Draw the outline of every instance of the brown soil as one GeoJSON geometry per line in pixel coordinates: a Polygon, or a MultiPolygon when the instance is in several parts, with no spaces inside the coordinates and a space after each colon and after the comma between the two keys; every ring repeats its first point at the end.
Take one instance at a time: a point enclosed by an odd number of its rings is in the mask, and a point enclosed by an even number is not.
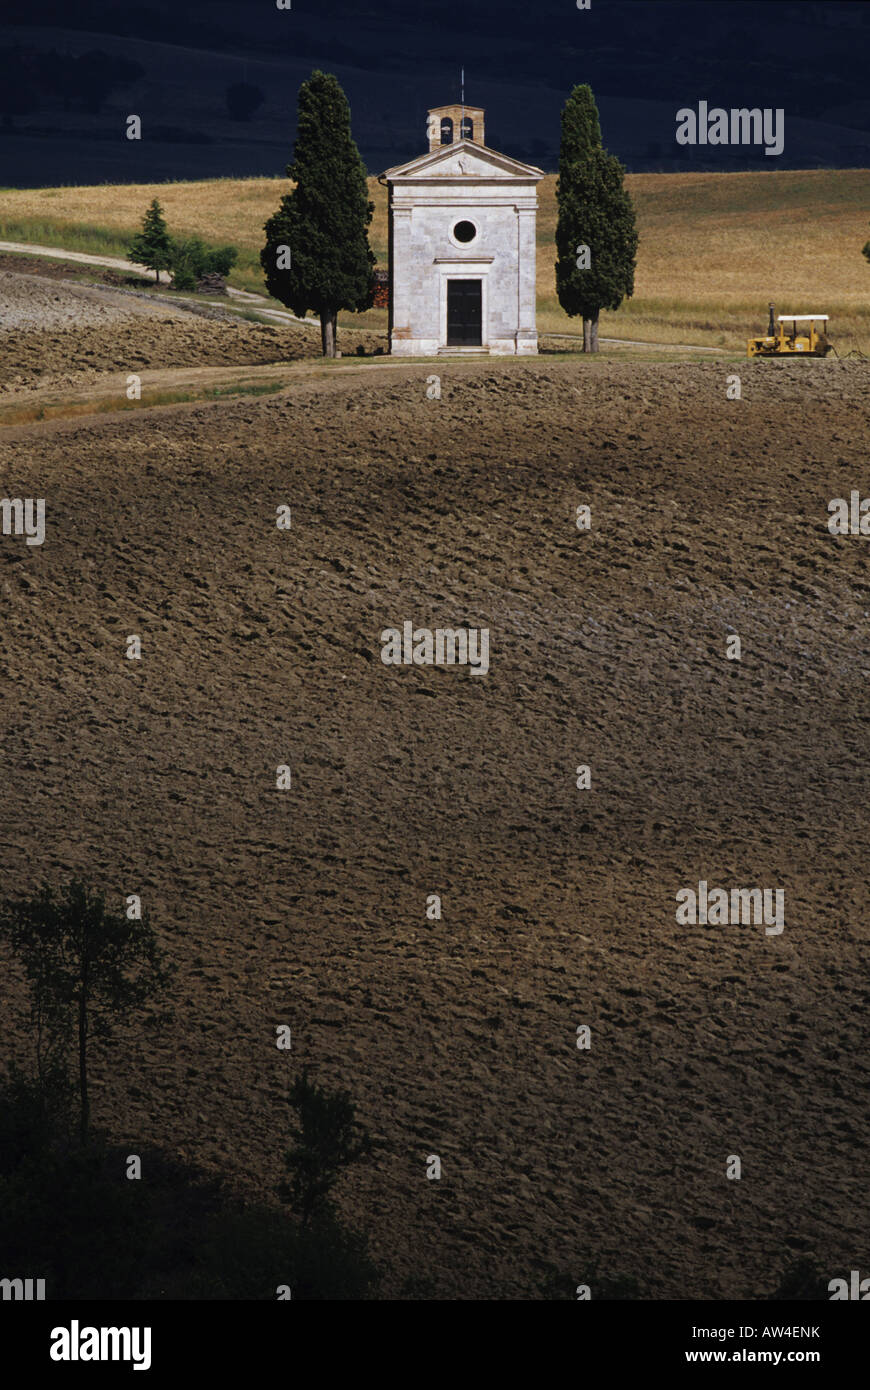
{"type": "Polygon", "coordinates": [[[43,256],[29,256],[18,253],[0,253],[0,270],[17,275],[32,275],[51,280],[96,282],[112,286],[142,288],[153,287],[153,281],[139,275],[131,269],[129,273],[74,261],[53,260],[43,256]]]}
{"type": "MultiPolygon", "coordinates": [[[[130,373],[175,367],[267,364],[320,356],[320,332],[316,326],[275,326],[229,320],[220,309],[212,321],[154,295],[125,293],[95,286],[60,282],[49,277],[0,271],[0,394],[21,394],[38,386],[61,390],[98,382],[102,374],[115,371],[130,373]]],[[[340,348],[353,354],[360,345],[369,355],[386,340],[373,333],[353,332],[341,334],[340,348]]]]}
{"type": "Polygon", "coordinates": [[[319,1080],[349,1088],[378,1148],[342,1188],[346,1215],[369,1230],[392,1296],[537,1298],[546,1264],[580,1281],[596,1255],[603,1273],[635,1275],[646,1298],[761,1297],[791,1257],[809,1252],[828,1270],[858,1267],[869,1208],[863,1169],[868,1096],[866,883],[870,540],[829,535],[826,503],[866,483],[870,371],[832,362],[745,364],[742,401],[726,401],[724,366],[537,362],[443,366],[441,401],[425,398],[427,368],[308,379],[269,399],[165,409],[4,431],[6,494],[46,497],[45,546],[0,537],[5,893],[81,870],[116,894],[142,893],[179,965],[175,1023],[156,1040],[132,1029],[100,1066],[94,1117],[131,1139],[139,1133],[224,1170],[259,1193],[275,1189],[287,1132],[287,1078],[306,1062],[319,1080]],[[491,630],[491,673],[382,665],[379,633],[408,619],[421,626],[483,625],[491,630]],[[786,928],[677,926],[675,893],[698,884],[784,887],[786,928]],[[290,1056],[273,1045],[279,1023],[294,1029],[290,1056]],[[275,507],[293,506],[292,532],[275,529],[275,507]],[[578,504],[592,504],[591,534],[573,524],[578,504]],[[123,657],[129,633],[142,636],[142,662],[123,657]],[[429,893],[442,895],[443,920],[426,922],[429,893]],[[276,766],[292,766],[292,791],[275,790],[276,766]],[[576,1050],[577,1025],[592,1026],[592,1052],[576,1050]],[[592,765],[592,791],[576,790],[578,764],[592,765]],[[730,632],[741,635],[742,661],[724,659],[730,632]],[[742,1180],[725,1179],[728,1155],[742,1157],[742,1180]],[[444,1164],[440,1183],[424,1176],[429,1154],[444,1164]]]}

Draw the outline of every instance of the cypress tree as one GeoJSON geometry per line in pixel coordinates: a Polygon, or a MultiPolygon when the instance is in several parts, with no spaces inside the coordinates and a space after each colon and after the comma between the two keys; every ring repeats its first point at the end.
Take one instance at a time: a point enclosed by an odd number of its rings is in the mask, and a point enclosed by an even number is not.
{"type": "Polygon", "coordinates": [[[268,291],[300,317],[312,309],[320,318],[323,355],[336,356],[336,323],[339,310],[362,311],[373,301],[375,259],[369,245],[367,231],[375,206],[369,199],[365,167],[352,137],[349,104],[336,76],[315,70],[299,91],[297,135],[292,163],[287,166],[287,175],[296,184],[264,227],[267,239],[260,256],[268,291]]]}
{"type": "Polygon", "coordinates": [[[170,269],[172,257],[171,241],[160,203],[155,197],[145,213],[141,232],[135,236],[130,246],[127,257],[130,261],[142,264],[156,272],[156,280],[159,284],[161,269],[170,269]]]}
{"type": "Polygon", "coordinates": [[[574,88],[563,109],[557,201],[558,205],[556,283],[560,305],[571,316],[583,316],[584,351],[598,351],[598,322],[600,309],[617,310],[624,297],[633,295],[638,238],[633,204],[624,184],[625,171],[619,160],[602,148],[599,117],[591,89],[586,84],[574,88]],[[585,258],[580,248],[589,247],[588,267],[580,268],[585,258]]]}

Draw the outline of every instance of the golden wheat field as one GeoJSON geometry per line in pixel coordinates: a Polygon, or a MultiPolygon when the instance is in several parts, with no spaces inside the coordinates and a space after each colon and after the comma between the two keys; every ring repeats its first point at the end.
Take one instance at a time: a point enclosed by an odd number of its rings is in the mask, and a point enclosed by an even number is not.
{"type": "MultiPolygon", "coordinates": [[[[626,181],[636,206],[640,239],[634,297],[616,312],[602,314],[603,335],[740,348],[748,336],[766,327],[766,304],[772,298],[781,311],[825,312],[831,315],[831,337],[842,352],[857,346],[870,352],[870,267],[860,251],[870,235],[870,171],[863,169],[733,173],[629,174],[626,181]]],[[[0,237],[121,255],[151,198],[159,197],[171,230],[235,244],[241,252],[233,282],[249,290],[262,288],[258,259],[263,224],[291,184],[282,178],[11,190],[0,191],[0,237]]],[[[558,306],[553,285],[556,175],[547,175],[541,183],[538,228],[538,327],[544,334],[580,331],[558,306]]],[[[370,241],[381,265],[387,263],[386,189],[373,177],[368,183],[375,208],[370,241]]],[[[346,318],[344,322],[382,325],[384,310],[346,318]]]]}

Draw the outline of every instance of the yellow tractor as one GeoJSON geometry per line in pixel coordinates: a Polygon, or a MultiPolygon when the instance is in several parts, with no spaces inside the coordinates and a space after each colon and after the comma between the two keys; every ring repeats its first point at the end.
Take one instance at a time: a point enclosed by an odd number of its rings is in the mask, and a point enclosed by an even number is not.
{"type": "Polygon", "coordinates": [[[774,324],[774,306],[771,302],[769,306],[769,320],[767,336],[749,339],[747,346],[747,357],[787,355],[824,356],[833,348],[826,335],[827,314],[779,315],[774,324]]]}

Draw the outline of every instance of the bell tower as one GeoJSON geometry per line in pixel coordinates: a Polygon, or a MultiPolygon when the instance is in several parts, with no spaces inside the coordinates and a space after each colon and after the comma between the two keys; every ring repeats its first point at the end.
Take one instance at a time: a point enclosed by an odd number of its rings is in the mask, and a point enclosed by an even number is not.
{"type": "Polygon", "coordinates": [[[466,139],[480,146],[485,146],[484,109],[456,103],[429,109],[427,125],[430,152],[447,145],[456,143],[461,139],[466,139]]]}

